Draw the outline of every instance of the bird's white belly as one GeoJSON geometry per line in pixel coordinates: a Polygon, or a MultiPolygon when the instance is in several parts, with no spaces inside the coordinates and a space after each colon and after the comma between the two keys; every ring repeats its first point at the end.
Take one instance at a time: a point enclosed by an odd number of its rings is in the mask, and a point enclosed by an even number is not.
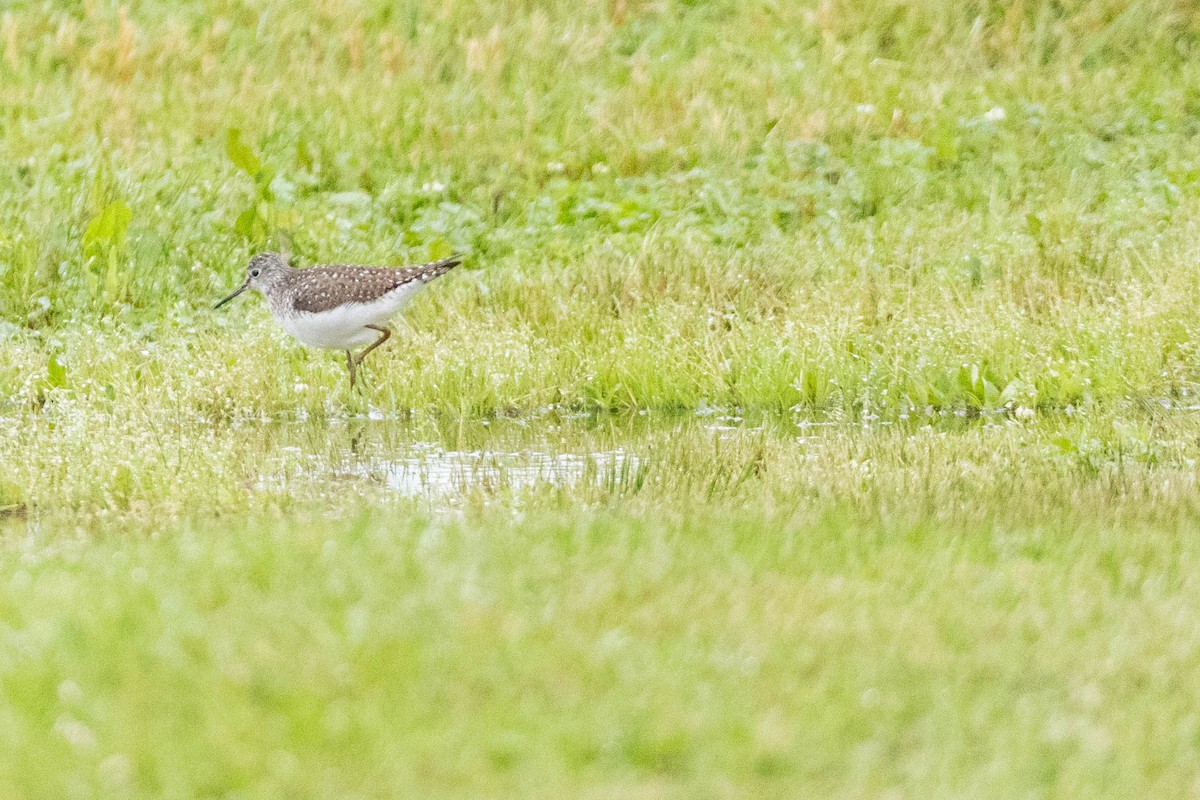
{"type": "Polygon", "coordinates": [[[290,334],[303,343],[312,347],[332,349],[350,349],[372,343],[379,338],[380,333],[366,325],[383,325],[424,285],[417,281],[417,286],[405,285],[370,303],[350,303],[323,312],[297,312],[281,315],[278,322],[290,334]]]}

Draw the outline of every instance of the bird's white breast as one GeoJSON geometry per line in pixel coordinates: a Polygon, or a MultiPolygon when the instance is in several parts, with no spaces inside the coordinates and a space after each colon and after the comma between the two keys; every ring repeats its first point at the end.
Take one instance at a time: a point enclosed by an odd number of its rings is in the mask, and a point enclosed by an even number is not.
{"type": "Polygon", "coordinates": [[[277,315],[279,323],[290,334],[308,346],[331,349],[350,349],[372,343],[380,336],[379,332],[364,326],[384,324],[426,285],[423,281],[414,280],[395,289],[376,300],[366,303],[347,303],[326,311],[316,312],[285,312],[277,315]]]}

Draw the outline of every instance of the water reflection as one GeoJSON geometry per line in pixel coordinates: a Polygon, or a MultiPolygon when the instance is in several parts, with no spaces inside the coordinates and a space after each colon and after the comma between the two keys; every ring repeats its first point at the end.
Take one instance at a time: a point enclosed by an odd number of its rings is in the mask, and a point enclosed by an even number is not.
{"type": "Polygon", "coordinates": [[[448,501],[470,492],[519,494],[533,489],[628,485],[638,482],[644,462],[638,447],[651,436],[659,438],[695,425],[684,418],[663,419],[640,415],[504,419],[444,419],[308,421],[256,423],[239,426],[238,435],[260,436],[266,457],[257,489],[295,489],[297,481],[330,484],[359,481],[399,497],[448,501]]]}
{"type": "MultiPolygon", "coordinates": [[[[692,470],[720,472],[713,464],[692,463],[698,441],[720,442],[733,462],[752,453],[738,454],[736,448],[769,439],[807,450],[820,440],[863,429],[861,421],[798,418],[767,414],[654,414],[587,415],[551,414],[507,418],[458,418],[427,416],[385,419],[367,417],[294,421],[243,422],[217,435],[253,438],[253,449],[264,454],[254,489],[296,496],[308,495],[308,489],[338,491],[352,484],[356,489],[394,497],[424,499],[439,507],[453,507],[467,496],[518,496],[527,491],[601,489],[610,492],[639,487],[666,459],[675,478],[692,470]]],[[[938,429],[946,430],[990,424],[985,420],[939,419],[938,429]]],[[[899,431],[930,426],[929,419],[869,425],[899,431]]]]}

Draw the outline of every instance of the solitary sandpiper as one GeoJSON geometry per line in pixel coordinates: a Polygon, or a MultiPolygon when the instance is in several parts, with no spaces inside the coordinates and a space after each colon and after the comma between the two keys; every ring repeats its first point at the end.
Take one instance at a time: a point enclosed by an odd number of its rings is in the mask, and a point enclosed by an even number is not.
{"type": "Polygon", "coordinates": [[[356,368],[368,354],[392,335],[386,323],[409,300],[428,283],[461,263],[460,255],[421,265],[395,268],[354,265],[329,265],[300,269],[293,268],[277,253],[266,252],[253,257],[248,265],[246,280],[238,289],[215,306],[220,307],[248,289],[257,289],[266,299],[273,317],[288,333],[308,346],[345,350],[351,386],[355,384],[356,368]],[[367,345],[357,356],[352,354],[352,348],[367,345]]]}

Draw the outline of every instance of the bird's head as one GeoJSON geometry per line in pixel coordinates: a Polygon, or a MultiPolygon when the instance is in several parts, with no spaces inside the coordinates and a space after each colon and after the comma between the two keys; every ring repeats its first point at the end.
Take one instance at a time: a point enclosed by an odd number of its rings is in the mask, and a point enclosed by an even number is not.
{"type": "Polygon", "coordinates": [[[219,308],[233,299],[248,289],[254,289],[265,294],[272,287],[285,280],[290,267],[279,254],[271,252],[264,252],[253,257],[247,266],[246,273],[246,279],[238,289],[218,303],[214,308],[219,308]]]}

